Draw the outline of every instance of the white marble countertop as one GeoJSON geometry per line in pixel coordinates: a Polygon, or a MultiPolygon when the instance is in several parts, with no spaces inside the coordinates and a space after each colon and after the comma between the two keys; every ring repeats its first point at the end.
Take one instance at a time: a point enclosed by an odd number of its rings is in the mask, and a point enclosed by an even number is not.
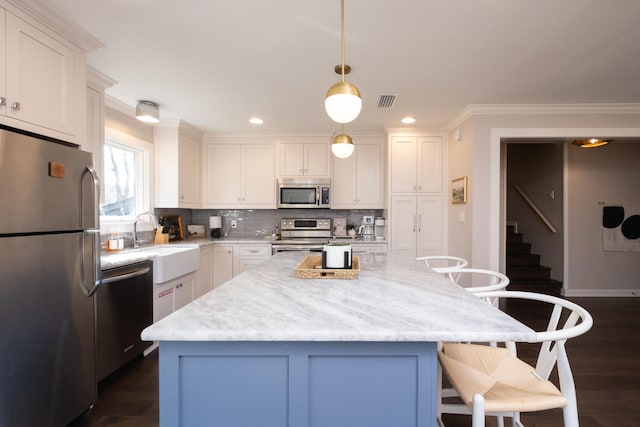
{"type": "Polygon", "coordinates": [[[142,339],[164,341],[448,341],[469,340],[474,341],[531,340],[535,333],[499,310],[439,275],[428,270],[424,263],[405,258],[396,258],[380,254],[365,254],[360,256],[361,270],[358,279],[301,279],[296,277],[294,269],[307,254],[299,252],[286,252],[275,255],[142,331],[142,339]]]}
{"type": "Polygon", "coordinates": [[[153,251],[159,247],[174,246],[187,246],[185,247],[199,246],[199,247],[213,244],[212,241],[205,239],[199,239],[195,240],[187,240],[176,243],[172,243],[159,245],[148,245],[137,248],[128,248],[117,252],[101,254],[101,269],[104,270],[118,267],[146,260],[152,259],[158,255],[158,253],[153,251]]]}

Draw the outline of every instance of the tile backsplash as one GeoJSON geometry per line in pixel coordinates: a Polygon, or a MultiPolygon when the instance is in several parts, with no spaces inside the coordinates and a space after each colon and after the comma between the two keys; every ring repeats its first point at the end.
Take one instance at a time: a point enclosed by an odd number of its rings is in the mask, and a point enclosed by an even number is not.
{"type": "Polygon", "coordinates": [[[204,224],[206,228],[206,235],[210,236],[209,217],[218,215],[222,217],[222,235],[228,234],[228,237],[249,238],[260,238],[272,234],[282,218],[324,218],[347,217],[347,224],[359,225],[363,215],[372,215],[376,217],[383,216],[383,210],[341,210],[319,209],[302,209],[244,210],[240,209],[236,210],[178,209],[158,208],[154,210],[157,215],[181,215],[183,229],[188,224],[204,224]],[[237,219],[237,229],[231,229],[231,219],[237,219]]]}

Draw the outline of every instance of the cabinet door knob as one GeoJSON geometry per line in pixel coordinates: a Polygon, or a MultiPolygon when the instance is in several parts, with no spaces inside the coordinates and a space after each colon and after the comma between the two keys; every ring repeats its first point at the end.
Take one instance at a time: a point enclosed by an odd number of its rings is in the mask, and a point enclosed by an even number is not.
{"type": "Polygon", "coordinates": [[[5,105],[6,103],[6,98],[2,96],[0,96],[0,105],[5,105]]]}
{"type": "Polygon", "coordinates": [[[16,111],[20,110],[21,104],[20,106],[20,102],[16,101],[11,104],[11,109],[15,111],[16,111]]]}

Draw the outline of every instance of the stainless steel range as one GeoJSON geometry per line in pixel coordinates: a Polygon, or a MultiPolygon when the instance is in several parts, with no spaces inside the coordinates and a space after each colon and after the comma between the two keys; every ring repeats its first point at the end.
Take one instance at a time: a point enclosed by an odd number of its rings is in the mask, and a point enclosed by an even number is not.
{"type": "Polygon", "coordinates": [[[322,251],[323,245],[327,243],[331,237],[331,219],[327,218],[320,218],[316,219],[308,218],[293,218],[291,219],[282,219],[280,223],[281,236],[281,240],[273,242],[272,247],[272,254],[287,251],[318,251],[322,251]]]}

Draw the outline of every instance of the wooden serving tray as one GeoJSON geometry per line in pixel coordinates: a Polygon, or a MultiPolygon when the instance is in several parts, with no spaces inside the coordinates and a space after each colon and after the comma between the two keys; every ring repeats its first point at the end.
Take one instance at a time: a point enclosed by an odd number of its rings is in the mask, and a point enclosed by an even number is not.
{"type": "Polygon", "coordinates": [[[316,279],[320,278],[335,279],[354,279],[358,277],[360,270],[359,256],[352,256],[352,269],[322,269],[322,256],[316,255],[309,255],[300,262],[295,269],[297,277],[307,279],[316,279]]]}

